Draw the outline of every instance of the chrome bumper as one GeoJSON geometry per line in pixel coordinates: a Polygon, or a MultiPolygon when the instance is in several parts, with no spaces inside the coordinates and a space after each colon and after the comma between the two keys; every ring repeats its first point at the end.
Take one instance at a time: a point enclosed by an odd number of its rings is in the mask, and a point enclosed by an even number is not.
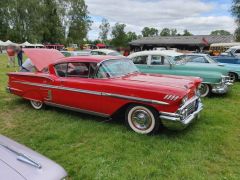
{"type": "MultiPolygon", "coordinates": [[[[199,98],[196,110],[189,115],[183,119],[181,114],[175,113],[162,113],[162,115],[160,115],[160,119],[161,119],[163,125],[168,128],[174,130],[181,130],[185,128],[195,120],[199,118],[200,115],[199,115],[202,110],[203,110],[203,106],[199,98]]],[[[197,100],[196,97],[195,100],[197,100]]]]}
{"type": "Polygon", "coordinates": [[[233,84],[229,83],[224,83],[226,84],[217,85],[213,86],[212,89],[212,93],[219,94],[224,94],[228,92],[229,88],[228,86],[233,84]]]}

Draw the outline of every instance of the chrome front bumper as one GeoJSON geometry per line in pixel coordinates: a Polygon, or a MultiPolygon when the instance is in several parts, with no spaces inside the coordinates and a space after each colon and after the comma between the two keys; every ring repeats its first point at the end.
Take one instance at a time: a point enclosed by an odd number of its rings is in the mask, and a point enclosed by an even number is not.
{"type": "Polygon", "coordinates": [[[219,85],[216,85],[212,86],[212,93],[219,94],[224,94],[228,92],[229,90],[229,86],[234,85],[232,83],[228,82],[224,83],[223,83],[219,85]]]}
{"type": "MultiPolygon", "coordinates": [[[[195,101],[197,102],[196,107],[196,109],[189,115],[184,118],[183,118],[181,114],[177,113],[161,113],[160,118],[162,122],[163,125],[168,128],[174,130],[181,130],[185,128],[200,116],[200,112],[203,110],[203,106],[200,100],[201,99],[195,98],[191,100],[188,101],[195,101]]],[[[188,102],[186,106],[180,109],[187,108],[187,105],[192,102],[188,102]]]]}

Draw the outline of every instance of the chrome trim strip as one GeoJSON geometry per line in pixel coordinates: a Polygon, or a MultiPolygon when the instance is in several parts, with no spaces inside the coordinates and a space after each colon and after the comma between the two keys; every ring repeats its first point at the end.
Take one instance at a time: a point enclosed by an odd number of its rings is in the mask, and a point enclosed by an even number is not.
{"type": "Polygon", "coordinates": [[[86,110],[82,109],[69,106],[59,104],[50,102],[49,103],[48,101],[44,103],[47,105],[52,106],[65,109],[75,111],[77,112],[90,114],[99,116],[104,117],[111,117],[109,116],[111,115],[102,113],[86,110]]]}
{"type": "Polygon", "coordinates": [[[53,79],[45,75],[37,75],[33,73],[32,74],[28,74],[25,72],[26,73],[22,72],[23,73],[19,72],[21,73],[7,73],[7,75],[11,75],[24,76],[28,76],[33,77],[31,76],[37,77],[49,79],[49,80],[54,81],[53,79]]]}
{"type": "Polygon", "coordinates": [[[96,95],[103,96],[113,97],[116,98],[125,99],[147,103],[162,105],[169,105],[169,103],[161,101],[148,99],[135,97],[131,96],[127,96],[118,94],[114,94],[110,93],[101,92],[86,90],[73,88],[69,88],[65,87],[57,86],[50,85],[39,83],[24,82],[20,81],[12,81],[16,83],[20,83],[22,84],[35,86],[49,88],[53,89],[57,89],[69,91],[81,93],[96,95]]]}

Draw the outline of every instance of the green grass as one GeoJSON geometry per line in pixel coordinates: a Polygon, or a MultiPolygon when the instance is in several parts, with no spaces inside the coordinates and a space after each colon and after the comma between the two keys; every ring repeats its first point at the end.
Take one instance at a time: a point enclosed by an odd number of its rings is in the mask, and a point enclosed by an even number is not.
{"type": "Polygon", "coordinates": [[[178,132],[170,131],[165,129],[156,136],[150,136],[140,135],[128,130],[122,123],[116,122],[105,122],[105,119],[55,108],[48,107],[44,110],[37,111],[32,109],[28,102],[5,92],[5,88],[7,84],[7,79],[6,72],[15,70],[14,68],[8,69],[6,65],[7,60],[5,56],[0,55],[0,133],[9,137],[39,152],[52,159],[63,166],[69,174],[70,179],[182,179],[240,179],[240,82],[236,83],[229,94],[223,97],[219,96],[204,99],[203,102],[205,107],[200,119],[185,130],[178,132]]]}

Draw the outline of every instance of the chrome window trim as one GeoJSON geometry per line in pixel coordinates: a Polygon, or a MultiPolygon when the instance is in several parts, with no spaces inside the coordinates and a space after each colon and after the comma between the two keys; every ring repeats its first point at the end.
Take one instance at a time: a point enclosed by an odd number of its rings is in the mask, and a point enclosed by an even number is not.
{"type": "Polygon", "coordinates": [[[128,96],[119,94],[115,94],[103,92],[93,91],[81,89],[71,88],[60,86],[56,86],[45,84],[39,83],[35,83],[20,81],[13,81],[14,83],[18,83],[28,85],[47,88],[54,89],[56,89],[68,91],[76,92],[80,93],[96,95],[101,96],[105,96],[122,99],[126,99],[140,102],[153,104],[162,105],[169,105],[169,103],[163,101],[148,99],[131,96],[128,96]]]}

